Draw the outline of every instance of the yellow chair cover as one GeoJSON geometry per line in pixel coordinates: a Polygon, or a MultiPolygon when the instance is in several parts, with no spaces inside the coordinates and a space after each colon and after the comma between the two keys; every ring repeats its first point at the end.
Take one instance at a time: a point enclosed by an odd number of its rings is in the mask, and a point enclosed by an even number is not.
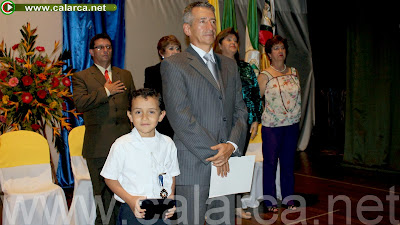
{"type": "Polygon", "coordinates": [[[71,217],[71,225],[94,224],[95,217],[96,213],[96,209],[95,204],[93,193],[93,189],[88,169],[86,160],[82,156],[82,151],[85,131],[85,127],[86,126],[82,125],[71,130],[69,134],[68,139],[70,150],[71,161],[71,165],[75,181],[73,197],[69,213],[71,217]]]}
{"type": "Polygon", "coordinates": [[[84,137],[85,130],[85,126],[83,124],[82,126],[76,127],[70,131],[68,138],[68,140],[70,151],[70,156],[82,156],[82,152],[84,137]]]}
{"type": "Polygon", "coordinates": [[[33,224],[48,225],[58,225],[69,224],[68,213],[68,209],[65,196],[61,187],[53,183],[51,175],[50,158],[49,146],[47,140],[41,135],[32,131],[21,130],[6,133],[0,136],[0,180],[1,188],[4,194],[3,207],[3,214],[2,224],[5,225],[29,225],[33,224]],[[26,210],[30,210],[28,215],[26,210]]]}
{"type": "Polygon", "coordinates": [[[24,165],[29,165],[49,163],[50,161],[50,157],[49,146],[47,140],[41,135],[32,131],[20,130],[6,133],[0,136],[0,168],[14,167],[24,165]]]}

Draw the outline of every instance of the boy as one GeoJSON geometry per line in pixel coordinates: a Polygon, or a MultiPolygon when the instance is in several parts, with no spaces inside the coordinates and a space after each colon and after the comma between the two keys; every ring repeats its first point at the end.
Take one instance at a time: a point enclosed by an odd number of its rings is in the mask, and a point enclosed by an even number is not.
{"type": "MultiPolygon", "coordinates": [[[[101,173],[104,178],[107,185],[114,193],[114,198],[122,203],[118,218],[118,224],[149,224],[150,221],[144,221],[145,209],[141,209],[139,201],[148,198],[156,198],[167,197],[172,199],[174,195],[175,183],[175,176],[179,175],[180,173],[177,157],[177,151],[174,143],[171,138],[157,132],[155,128],[158,123],[162,121],[166,113],[164,109],[160,94],[151,89],[144,88],[134,91],[127,114],[134,127],[131,132],[117,139],[112,146],[111,149],[101,173]]],[[[177,208],[173,207],[167,211],[164,220],[171,218],[177,208]]],[[[155,224],[167,224],[160,217],[155,224]]]]}

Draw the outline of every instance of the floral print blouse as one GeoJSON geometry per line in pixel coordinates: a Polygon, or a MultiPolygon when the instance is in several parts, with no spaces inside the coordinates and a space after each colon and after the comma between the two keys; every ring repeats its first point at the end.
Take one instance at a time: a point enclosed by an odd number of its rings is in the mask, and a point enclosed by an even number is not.
{"type": "Polygon", "coordinates": [[[242,89],[243,99],[247,107],[248,113],[248,124],[250,125],[254,122],[261,122],[262,104],[260,97],[260,92],[258,83],[257,78],[253,69],[249,63],[242,61],[238,61],[238,68],[240,75],[242,85],[242,89]]]}
{"type": "Polygon", "coordinates": [[[265,109],[262,115],[262,125],[266,127],[278,127],[291,125],[299,122],[301,117],[301,91],[298,77],[296,71],[296,69],[292,67],[291,69],[292,73],[290,74],[274,77],[266,71],[262,71],[268,78],[264,95],[265,97],[265,109]]]}

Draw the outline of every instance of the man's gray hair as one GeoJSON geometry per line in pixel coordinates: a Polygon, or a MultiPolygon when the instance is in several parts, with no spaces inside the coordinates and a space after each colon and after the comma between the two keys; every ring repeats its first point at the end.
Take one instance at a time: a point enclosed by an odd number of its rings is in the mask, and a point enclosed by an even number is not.
{"type": "Polygon", "coordinates": [[[203,7],[211,9],[213,12],[214,13],[215,13],[215,9],[213,5],[212,5],[207,1],[203,2],[199,1],[189,4],[184,10],[183,15],[183,23],[192,24],[193,17],[192,16],[192,12],[193,8],[198,7],[203,7]]]}

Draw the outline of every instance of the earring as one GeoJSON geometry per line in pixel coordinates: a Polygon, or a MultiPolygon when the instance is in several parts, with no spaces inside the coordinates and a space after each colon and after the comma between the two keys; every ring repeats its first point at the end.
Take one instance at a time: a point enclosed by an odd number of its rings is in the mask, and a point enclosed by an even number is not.
{"type": "Polygon", "coordinates": [[[162,59],[164,59],[164,56],[161,56],[162,59]]]}

